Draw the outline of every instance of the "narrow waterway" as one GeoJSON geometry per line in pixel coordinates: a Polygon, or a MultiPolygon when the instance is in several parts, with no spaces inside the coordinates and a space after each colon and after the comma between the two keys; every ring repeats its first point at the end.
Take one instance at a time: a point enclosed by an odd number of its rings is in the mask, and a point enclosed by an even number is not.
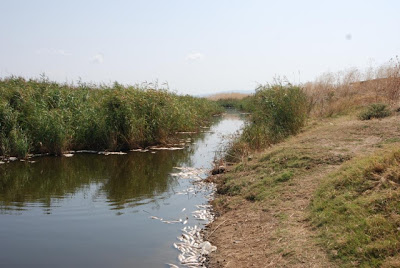
{"type": "MultiPolygon", "coordinates": [[[[238,131],[243,125],[244,121],[238,114],[230,112],[218,120],[201,134],[181,134],[187,145],[184,150],[166,151],[132,152],[125,155],[113,155],[77,154],[71,157],[37,157],[31,162],[16,162],[0,165],[0,267],[166,267],[166,263],[179,264],[178,257],[179,251],[173,247],[184,226],[204,226],[205,222],[194,218],[191,212],[198,209],[196,205],[207,204],[210,190],[194,190],[193,183],[194,179],[175,175],[182,170],[175,167],[190,167],[207,170],[211,168],[215,154],[229,139],[230,135],[238,131]],[[174,223],[168,223],[153,218],[155,216],[174,223]]],[[[198,174],[204,178],[205,174],[198,174]]]]}

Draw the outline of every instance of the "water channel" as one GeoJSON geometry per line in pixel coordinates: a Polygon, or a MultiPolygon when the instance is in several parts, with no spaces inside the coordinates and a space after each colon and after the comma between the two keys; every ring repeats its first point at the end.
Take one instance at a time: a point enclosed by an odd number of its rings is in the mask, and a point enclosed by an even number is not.
{"type": "Polygon", "coordinates": [[[179,253],[172,245],[181,234],[183,226],[205,225],[204,221],[196,220],[190,212],[197,210],[196,205],[208,203],[209,190],[188,192],[193,186],[193,180],[173,175],[180,171],[175,167],[189,167],[210,169],[216,152],[229,140],[229,136],[237,131],[243,126],[244,120],[237,113],[229,112],[221,118],[217,118],[209,130],[199,134],[182,134],[182,139],[190,141],[184,150],[168,151],[131,152],[125,155],[112,155],[76,154],[72,157],[37,157],[31,162],[17,161],[0,165],[0,267],[153,267],[166,267],[166,263],[180,264],[177,258],[179,253]],[[186,225],[181,222],[169,224],[151,218],[151,216],[172,220],[187,219],[186,225]]]}

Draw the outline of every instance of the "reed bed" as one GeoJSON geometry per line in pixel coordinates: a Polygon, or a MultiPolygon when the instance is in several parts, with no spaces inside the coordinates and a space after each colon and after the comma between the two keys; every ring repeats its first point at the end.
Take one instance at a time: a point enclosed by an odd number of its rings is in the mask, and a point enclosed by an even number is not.
{"type": "Polygon", "coordinates": [[[60,84],[44,78],[27,80],[19,77],[9,77],[0,80],[0,155],[12,155],[23,157],[30,153],[48,153],[58,155],[67,150],[128,150],[167,142],[179,131],[196,131],[209,120],[211,116],[221,112],[221,108],[214,102],[201,98],[192,97],[187,95],[183,96],[170,92],[166,89],[160,89],[150,84],[133,86],[126,86],[116,83],[109,85],[96,85],[81,83],[77,85],[60,84]]]}
{"type": "Polygon", "coordinates": [[[262,149],[280,141],[290,135],[297,134],[306,123],[309,107],[308,99],[302,88],[288,84],[275,84],[260,86],[251,100],[252,114],[248,123],[245,127],[241,135],[231,144],[226,157],[228,161],[238,161],[242,160],[252,151],[262,149]]]}

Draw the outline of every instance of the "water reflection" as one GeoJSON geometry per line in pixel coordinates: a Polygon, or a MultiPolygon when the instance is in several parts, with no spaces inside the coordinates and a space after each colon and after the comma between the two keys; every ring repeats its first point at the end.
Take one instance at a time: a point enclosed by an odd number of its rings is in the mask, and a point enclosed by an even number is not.
{"type": "Polygon", "coordinates": [[[36,163],[18,162],[0,166],[0,208],[2,212],[25,209],[34,203],[45,208],[51,207],[59,199],[63,199],[79,191],[90,193],[90,184],[100,185],[97,195],[102,194],[115,209],[122,209],[128,203],[132,206],[136,201],[146,198],[152,198],[174,186],[174,181],[168,174],[172,171],[173,167],[185,164],[190,166],[190,156],[193,150],[182,150],[180,151],[160,151],[154,154],[150,153],[131,153],[122,156],[118,155],[103,156],[78,154],[71,158],[57,158],[51,157],[35,158],[36,163]]]}
{"type": "MultiPolygon", "coordinates": [[[[186,218],[191,226],[204,224],[192,216],[191,212],[198,209],[195,205],[207,203],[205,193],[190,195],[175,194],[194,187],[190,180],[173,178],[169,174],[175,166],[184,166],[210,168],[215,153],[231,134],[241,128],[243,121],[236,115],[227,116],[212,126],[209,133],[194,136],[194,144],[182,151],[159,151],[155,154],[138,152],[125,155],[76,155],[71,158],[62,158],[46,157],[34,159],[37,163],[16,162],[0,166],[0,267],[57,267],[61,268],[78,267],[162,267],[166,263],[176,263],[178,254],[172,245],[181,234],[182,224],[168,224],[148,218],[152,215],[172,220],[182,218],[186,218]]],[[[188,136],[183,135],[181,140],[186,140],[188,136]]]]}

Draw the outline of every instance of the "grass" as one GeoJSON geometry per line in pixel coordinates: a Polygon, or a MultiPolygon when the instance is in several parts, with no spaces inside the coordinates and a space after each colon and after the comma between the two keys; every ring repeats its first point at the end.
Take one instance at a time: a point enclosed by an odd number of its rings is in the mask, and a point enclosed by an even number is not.
{"type": "Polygon", "coordinates": [[[399,238],[400,218],[400,148],[399,144],[392,145],[373,155],[357,158],[344,165],[340,170],[327,177],[325,182],[320,186],[314,197],[311,208],[312,220],[320,234],[321,242],[329,251],[332,258],[341,262],[343,266],[378,267],[382,265],[390,267],[398,267],[400,263],[400,242],[399,238]]]}
{"type": "Polygon", "coordinates": [[[228,173],[222,177],[218,184],[217,192],[222,195],[241,198],[251,201],[258,201],[273,200],[291,181],[296,176],[306,173],[320,165],[329,164],[335,165],[340,164],[351,158],[345,154],[341,155],[331,153],[325,148],[317,148],[312,147],[308,148],[300,147],[277,147],[266,154],[258,155],[258,158],[246,163],[242,162],[238,164],[228,173]]]}
{"type": "Polygon", "coordinates": [[[356,69],[352,69],[335,73],[326,73],[312,81],[302,85],[310,101],[310,112],[313,117],[328,117],[352,113],[362,107],[368,106],[373,103],[384,103],[396,109],[400,98],[400,59],[397,57],[379,67],[370,69],[363,71],[356,69]]]}
{"type": "MultiPolygon", "coordinates": [[[[213,203],[215,210],[221,212],[234,209],[234,213],[223,214],[221,219],[237,221],[232,215],[242,215],[241,220],[250,214],[249,210],[259,210],[268,214],[257,216],[255,221],[246,224],[247,236],[257,232],[262,240],[274,240],[269,247],[282,249],[268,259],[285,263],[281,257],[284,249],[281,245],[297,248],[296,257],[289,260],[303,264],[301,257],[313,262],[312,256],[321,256],[321,264],[328,264],[325,258],[325,249],[339,267],[400,267],[400,242],[399,238],[400,222],[400,147],[393,118],[371,122],[362,122],[353,120],[364,108],[366,119],[388,116],[390,110],[397,110],[400,97],[400,65],[397,58],[397,62],[392,62],[367,75],[354,70],[337,74],[328,74],[314,82],[299,86],[275,84],[261,87],[252,98],[254,108],[249,122],[242,133],[227,151],[226,161],[237,163],[228,172],[215,178],[219,195],[213,203]],[[376,155],[356,159],[339,167],[354,156],[369,150],[390,145],[376,155]],[[282,143],[290,136],[298,134],[303,129],[306,133],[299,138],[294,138],[282,143]],[[308,229],[300,219],[311,219],[313,225],[308,229]],[[313,195],[310,211],[303,211],[303,204],[307,204],[313,195]],[[320,245],[315,245],[314,234],[320,234],[320,245]],[[341,169],[325,178],[324,172],[341,169]],[[304,128],[309,117],[314,123],[304,128]],[[282,216],[282,211],[292,214],[286,218],[282,216]],[[260,232],[258,223],[265,217],[260,232]],[[279,226],[273,225],[277,217],[279,226]],[[281,230],[287,230],[289,234],[282,234],[281,230]]],[[[255,251],[257,246],[249,238],[246,243],[253,244],[255,251]]],[[[231,236],[221,240],[229,243],[231,236]]]]}
{"type": "Polygon", "coordinates": [[[205,99],[178,95],[169,91],[148,86],[124,86],[117,83],[110,85],[93,85],[85,84],[71,85],[54,83],[44,78],[37,80],[27,80],[15,77],[0,79],[0,155],[16,155],[22,157],[29,153],[43,153],[60,154],[66,150],[83,149],[106,150],[124,150],[167,142],[179,131],[193,131],[205,124],[213,114],[219,113],[223,110],[214,102],[205,99]]]}

